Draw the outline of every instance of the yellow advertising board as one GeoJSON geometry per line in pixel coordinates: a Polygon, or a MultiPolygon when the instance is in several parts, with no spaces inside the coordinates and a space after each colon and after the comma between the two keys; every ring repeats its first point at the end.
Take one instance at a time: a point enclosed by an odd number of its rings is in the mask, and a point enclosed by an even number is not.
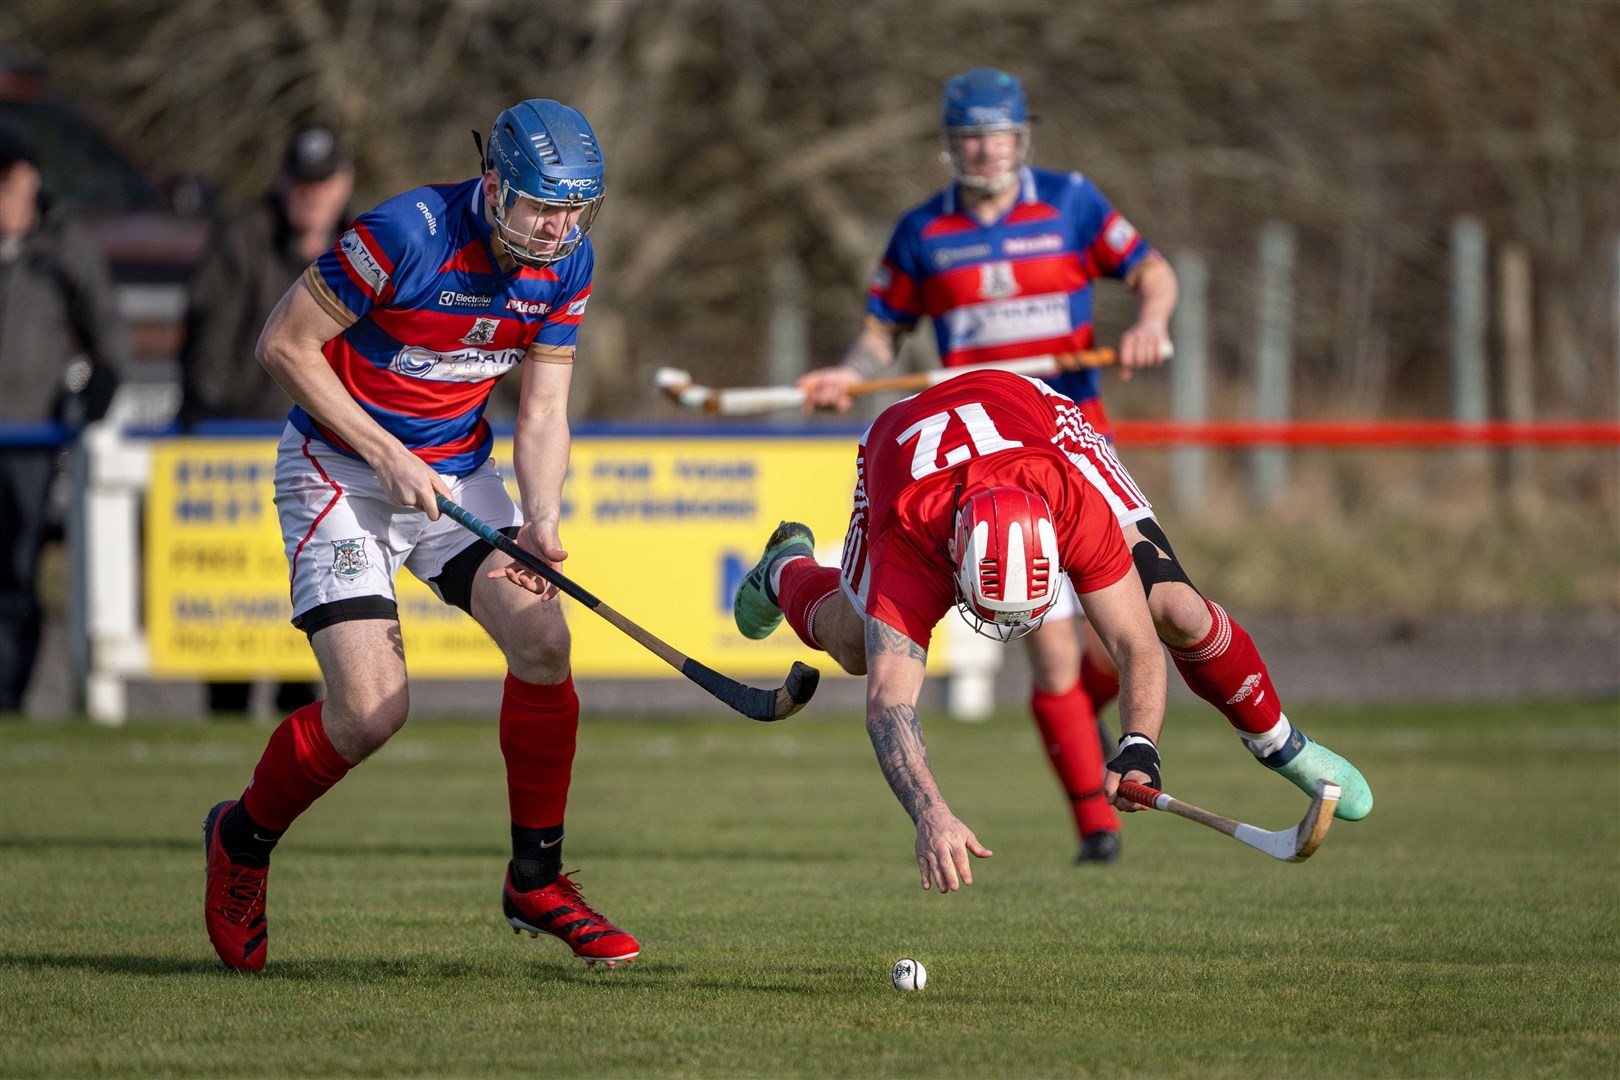
{"type": "MultiPolygon", "coordinates": [[[[801,519],[815,531],[822,563],[836,563],[847,522],[854,479],[855,438],[845,435],[788,437],[584,436],[575,438],[560,536],[570,555],[562,570],[606,603],[694,658],[735,677],[780,676],[795,659],[806,659],[830,674],[835,664],[812,655],[786,626],[762,643],[743,639],[731,621],[731,595],[779,519],[801,519]]],[[[275,439],[178,438],[154,442],[145,524],[144,610],[153,678],[302,678],[316,673],[304,634],[291,627],[287,564],[273,497],[275,439]]],[[[444,603],[405,571],[396,582],[409,671],[422,677],[500,676],[506,668],[498,651],[471,618],[444,603]]],[[[574,670],[581,677],[672,676],[671,668],[580,605],[564,599],[574,639],[574,670]]],[[[509,462],[510,440],[497,440],[496,462],[509,462]]]]}

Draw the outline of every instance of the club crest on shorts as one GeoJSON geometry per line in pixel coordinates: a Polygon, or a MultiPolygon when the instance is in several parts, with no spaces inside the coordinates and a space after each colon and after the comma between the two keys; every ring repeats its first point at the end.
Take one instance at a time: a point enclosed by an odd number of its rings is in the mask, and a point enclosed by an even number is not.
{"type": "Polygon", "coordinates": [[[334,548],[333,573],[339,576],[352,579],[364,573],[370,566],[365,549],[365,542],[363,538],[354,538],[341,540],[331,541],[334,548]]]}
{"type": "Polygon", "coordinates": [[[488,345],[493,342],[500,321],[495,318],[482,316],[477,318],[467,335],[460,339],[461,343],[476,346],[488,345]]]}

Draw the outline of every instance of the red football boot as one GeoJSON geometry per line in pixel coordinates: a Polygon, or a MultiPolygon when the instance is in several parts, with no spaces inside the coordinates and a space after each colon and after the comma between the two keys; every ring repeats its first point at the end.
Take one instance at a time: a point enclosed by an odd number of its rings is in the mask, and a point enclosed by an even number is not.
{"type": "Polygon", "coordinates": [[[519,892],[514,887],[509,866],[503,889],[503,912],[516,934],[527,930],[534,938],[543,932],[562,939],[587,966],[602,963],[611,969],[621,962],[632,962],[639,954],[639,945],[633,937],[617,928],[585,901],[578,888],[566,874],[560,875],[554,883],[538,890],[519,892]]]}
{"type": "Polygon", "coordinates": [[[205,920],[209,939],[222,961],[231,969],[256,972],[264,968],[267,952],[267,923],[265,909],[268,868],[233,863],[219,840],[219,822],[236,801],[228,800],[217,805],[208,813],[203,824],[203,839],[206,857],[205,920]]]}

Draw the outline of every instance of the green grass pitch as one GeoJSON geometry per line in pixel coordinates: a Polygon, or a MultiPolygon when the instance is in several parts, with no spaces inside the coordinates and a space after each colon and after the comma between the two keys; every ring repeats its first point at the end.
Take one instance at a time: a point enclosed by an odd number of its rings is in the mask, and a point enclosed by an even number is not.
{"type": "MultiPolygon", "coordinates": [[[[1620,1055],[1620,708],[1611,703],[1298,709],[1298,722],[1364,767],[1378,800],[1366,822],[1338,822],[1310,862],[1289,866],[1171,815],[1140,813],[1126,821],[1125,860],[1113,868],[1076,868],[1066,813],[1028,720],[1015,709],[982,726],[925,717],[932,761],[951,805],[995,851],[966,892],[943,898],[918,889],[909,822],[887,791],[857,717],[808,714],[768,728],[737,719],[585,721],[576,768],[566,856],[594,902],[642,940],[642,960],[612,973],[584,968],[557,941],[513,937],[498,913],[506,827],[503,772],[492,723],[414,723],[301,819],[277,853],[270,893],[270,961],[259,978],[220,969],[202,933],[200,819],[209,805],[242,789],[268,728],[140,723],[121,729],[0,724],[0,1076],[528,1075],[533,1076],[1617,1076],[1620,1055]],[[904,955],[928,965],[927,990],[905,995],[889,987],[888,966],[904,955]]],[[[1177,707],[1165,733],[1166,788],[1189,801],[1270,829],[1298,821],[1307,799],[1251,761],[1210,710],[1177,707]]]]}

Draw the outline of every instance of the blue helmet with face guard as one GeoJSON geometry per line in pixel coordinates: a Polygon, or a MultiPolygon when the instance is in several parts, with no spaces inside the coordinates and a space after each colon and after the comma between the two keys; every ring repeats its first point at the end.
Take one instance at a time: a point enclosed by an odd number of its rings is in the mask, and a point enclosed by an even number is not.
{"type": "Polygon", "coordinates": [[[946,82],[943,95],[943,124],[946,141],[945,161],[960,184],[977,192],[991,194],[1005,190],[1017,182],[1017,169],[1027,160],[1030,144],[1030,130],[1027,100],[1020,80],[1008,72],[981,67],[956,76],[946,82]],[[1017,134],[1016,156],[1001,169],[986,175],[965,170],[961,160],[960,139],[1002,132],[1017,134]]]}
{"type": "Polygon", "coordinates": [[[498,175],[499,189],[493,207],[496,228],[509,254],[520,263],[539,267],[558,261],[576,249],[592,225],[605,195],[604,159],[597,138],[585,117],[577,110],[550,99],[530,99],[503,111],[493,125],[485,151],[485,169],[498,175]]]}

